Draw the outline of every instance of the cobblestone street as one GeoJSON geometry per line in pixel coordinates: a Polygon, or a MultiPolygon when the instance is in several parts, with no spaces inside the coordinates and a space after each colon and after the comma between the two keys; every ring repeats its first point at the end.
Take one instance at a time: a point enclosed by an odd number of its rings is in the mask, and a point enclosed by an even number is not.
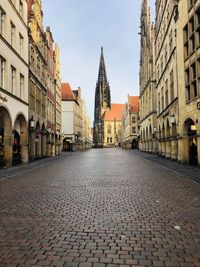
{"type": "Polygon", "coordinates": [[[195,267],[200,266],[200,186],[182,177],[178,177],[155,164],[139,157],[130,151],[126,151],[119,149],[98,149],[85,152],[76,152],[60,158],[38,168],[32,169],[9,179],[1,180],[0,186],[0,266],[58,266],[81,267],[93,267],[168,266],[176,266],[195,267]]]}

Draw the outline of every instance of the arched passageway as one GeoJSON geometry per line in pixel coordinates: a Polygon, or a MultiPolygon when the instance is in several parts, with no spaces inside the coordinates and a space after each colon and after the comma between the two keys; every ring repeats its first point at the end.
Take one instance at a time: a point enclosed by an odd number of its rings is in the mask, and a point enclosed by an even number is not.
{"type": "Polygon", "coordinates": [[[0,167],[8,167],[12,165],[12,124],[11,117],[8,111],[5,107],[1,106],[0,107],[0,167]]]}

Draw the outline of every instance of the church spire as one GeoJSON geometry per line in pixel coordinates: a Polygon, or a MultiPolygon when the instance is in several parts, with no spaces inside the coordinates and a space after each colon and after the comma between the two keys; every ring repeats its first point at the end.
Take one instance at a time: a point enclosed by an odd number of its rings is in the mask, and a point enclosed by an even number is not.
{"type": "Polygon", "coordinates": [[[93,135],[94,143],[95,147],[102,147],[103,141],[103,116],[104,112],[108,109],[111,109],[111,104],[110,87],[107,78],[105,63],[103,49],[103,47],[101,47],[101,52],[99,68],[98,76],[98,80],[96,85],[95,96],[94,120],[94,131],[93,135]]]}
{"type": "Polygon", "coordinates": [[[105,81],[107,84],[107,77],[105,63],[103,49],[103,47],[101,47],[101,54],[99,67],[98,82],[99,83],[101,81],[105,81]]]}

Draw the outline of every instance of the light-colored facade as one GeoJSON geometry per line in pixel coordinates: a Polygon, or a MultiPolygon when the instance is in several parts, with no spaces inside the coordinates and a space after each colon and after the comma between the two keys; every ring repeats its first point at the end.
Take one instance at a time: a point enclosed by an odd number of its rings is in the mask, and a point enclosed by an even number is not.
{"type": "Polygon", "coordinates": [[[157,129],[157,102],[156,104],[157,97],[155,83],[155,28],[151,21],[151,17],[149,5],[147,0],[143,0],[142,4],[141,17],[141,39],[140,72],[140,109],[139,113],[140,119],[140,150],[153,153],[157,152],[158,147],[156,135],[157,129]]]}
{"type": "Polygon", "coordinates": [[[170,1],[160,0],[156,0],[156,32],[155,47],[156,55],[155,53],[156,76],[157,104],[157,135],[159,142],[159,146],[158,153],[164,157],[174,160],[178,160],[178,119],[179,115],[178,102],[178,76],[177,53],[177,1],[175,0],[170,1]]]}
{"type": "Polygon", "coordinates": [[[111,109],[106,110],[103,115],[103,146],[104,148],[111,147],[116,147],[121,146],[122,140],[122,114],[125,107],[125,104],[111,104],[111,109]]]}
{"type": "Polygon", "coordinates": [[[27,0],[18,0],[14,1],[8,0],[0,0],[0,165],[6,167],[11,166],[15,161],[24,163],[28,163],[28,44],[27,21],[27,0]]]}
{"type": "Polygon", "coordinates": [[[80,86],[77,90],[72,90],[69,83],[62,83],[61,85],[62,103],[61,101],[62,119],[62,126],[63,148],[64,151],[70,151],[81,150],[85,149],[90,148],[92,143],[91,136],[91,129],[89,126],[90,122],[88,117],[86,114],[86,110],[85,106],[84,101],[81,96],[81,90],[80,86]]]}
{"type": "Polygon", "coordinates": [[[54,47],[54,73],[55,99],[55,131],[56,135],[55,142],[55,151],[56,155],[61,153],[62,146],[61,129],[61,74],[60,55],[60,50],[58,44],[55,44],[54,47]]]}
{"type": "Polygon", "coordinates": [[[183,163],[189,163],[192,165],[200,165],[200,30],[199,32],[200,24],[200,0],[195,1],[179,0],[178,9],[179,14],[177,22],[177,45],[178,71],[179,105],[179,146],[178,160],[183,163]]]}
{"type": "Polygon", "coordinates": [[[139,97],[137,96],[128,96],[128,100],[125,106],[122,116],[122,147],[126,149],[136,149],[138,148],[139,134],[139,97]]]}

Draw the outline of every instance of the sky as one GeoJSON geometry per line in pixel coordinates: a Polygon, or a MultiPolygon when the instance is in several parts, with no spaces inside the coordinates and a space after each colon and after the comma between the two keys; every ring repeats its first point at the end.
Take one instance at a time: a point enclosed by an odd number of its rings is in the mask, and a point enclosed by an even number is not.
{"type": "MultiPolygon", "coordinates": [[[[76,90],[79,85],[82,90],[82,96],[86,102],[88,114],[93,122],[95,89],[98,73],[101,46],[103,46],[107,75],[110,84],[111,92],[111,99],[112,103],[123,103],[127,102],[127,95],[139,95],[139,68],[140,46],[140,37],[139,33],[141,0],[46,0],[42,0],[42,7],[44,15],[44,26],[50,26],[55,42],[58,43],[61,51],[61,74],[63,82],[69,82],[72,88],[76,90]]],[[[154,10],[154,0],[150,0],[150,4],[154,10]]]]}

